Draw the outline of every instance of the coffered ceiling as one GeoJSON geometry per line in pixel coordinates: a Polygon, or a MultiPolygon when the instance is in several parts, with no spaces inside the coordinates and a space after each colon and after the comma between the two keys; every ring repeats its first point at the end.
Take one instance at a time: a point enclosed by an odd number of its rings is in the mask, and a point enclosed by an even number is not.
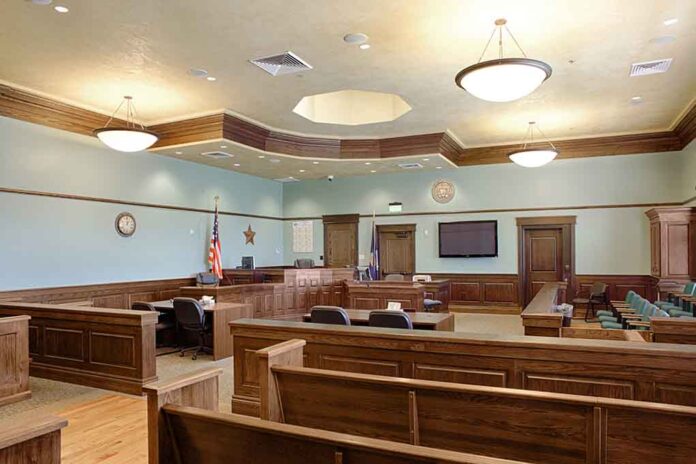
{"type": "Polygon", "coordinates": [[[101,0],[97,1],[55,0],[52,6],[38,6],[26,0],[3,0],[0,18],[0,81],[109,114],[125,94],[133,95],[141,117],[149,124],[227,110],[280,130],[322,136],[373,138],[450,131],[467,147],[516,142],[522,137],[528,120],[537,120],[551,139],[670,130],[696,94],[696,69],[692,61],[696,50],[696,2],[689,0],[559,0],[555,1],[427,0],[254,0],[101,0]],[[494,18],[506,16],[508,25],[529,56],[546,61],[553,67],[553,76],[532,95],[512,103],[491,103],[478,100],[454,85],[456,71],[477,61],[491,31],[494,18]],[[399,94],[413,109],[392,122],[353,126],[315,123],[291,112],[303,96],[345,89],[375,91],[399,94]],[[314,67],[306,72],[273,77],[250,63],[248,59],[280,53],[290,49],[314,67]],[[665,74],[628,78],[630,63],[673,57],[672,68],[665,74]],[[365,32],[372,48],[364,51],[341,40],[347,32],[365,32]],[[204,68],[218,80],[212,82],[188,74],[189,68],[204,68]],[[70,13],[57,14],[52,7],[59,3],[70,8],[70,13]],[[664,20],[677,17],[677,23],[666,26],[664,20]],[[638,105],[630,101],[635,95],[643,99],[638,105]]]}

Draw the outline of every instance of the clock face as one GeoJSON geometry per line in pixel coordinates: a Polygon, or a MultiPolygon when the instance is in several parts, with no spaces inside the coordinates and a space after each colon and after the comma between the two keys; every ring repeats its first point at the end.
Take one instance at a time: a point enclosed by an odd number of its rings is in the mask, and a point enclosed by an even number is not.
{"type": "Polygon", "coordinates": [[[136,227],[136,223],[134,218],[132,214],[128,213],[122,213],[117,216],[115,223],[117,232],[122,236],[129,237],[133,235],[135,231],[136,227]]]}

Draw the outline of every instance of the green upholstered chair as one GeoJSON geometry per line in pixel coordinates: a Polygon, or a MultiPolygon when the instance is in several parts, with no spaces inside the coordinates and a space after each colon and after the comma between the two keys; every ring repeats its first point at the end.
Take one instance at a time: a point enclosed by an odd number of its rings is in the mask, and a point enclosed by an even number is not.
{"type": "Polygon", "coordinates": [[[696,306],[696,302],[692,301],[688,301],[682,300],[682,307],[677,307],[665,309],[668,313],[670,317],[692,317],[696,316],[694,313],[694,307],[696,306]]]}
{"type": "Polygon", "coordinates": [[[639,321],[627,321],[627,328],[631,330],[649,330],[651,318],[656,317],[670,317],[666,311],[660,309],[654,305],[650,305],[649,310],[644,314],[643,318],[639,321]]]}
{"type": "Polygon", "coordinates": [[[629,307],[614,308],[611,314],[603,314],[599,316],[599,321],[602,322],[606,321],[611,322],[621,322],[622,315],[635,314],[641,314],[644,309],[650,304],[649,301],[637,295],[633,297],[629,307]]]}
{"type": "MultiPolygon", "coordinates": [[[[625,299],[622,301],[611,301],[612,306],[626,306],[630,307],[634,300],[641,298],[635,291],[629,290],[626,295],[625,299]]],[[[597,317],[604,315],[605,316],[614,316],[615,312],[612,310],[598,310],[596,313],[597,317]]]]}
{"type": "Polygon", "coordinates": [[[601,327],[607,329],[623,329],[625,321],[630,320],[640,320],[648,309],[652,306],[648,300],[639,297],[639,299],[635,300],[634,307],[624,310],[615,316],[600,316],[601,327]]]}
{"type": "Polygon", "coordinates": [[[696,282],[688,282],[684,287],[683,291],[673,294],[669,294],[668,300],[664,300],[656,301],[654,304],[660,308],[665,310],[672,309],[676,306],[679,310],[680,298],[682,296],[694,296],[696,293],[696,282]]]}
{"type": "Polygon", "coordinates": [[[648,328],[650,319],[659,309],[657,306],[653,305],[648,302],[648,304],[642,306],[640,315],[637,313],[631,316],[635,317],[627,317],[620,321],[603,321],[601,325],[603,329],[637,329],[640,327],[645,327],[646,323],[648,328]]]}

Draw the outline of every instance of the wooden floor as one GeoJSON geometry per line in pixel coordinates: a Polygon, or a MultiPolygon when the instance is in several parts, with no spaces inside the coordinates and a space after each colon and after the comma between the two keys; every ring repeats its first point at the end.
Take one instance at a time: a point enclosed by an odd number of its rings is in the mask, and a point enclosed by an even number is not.
{"type": "Polygon", "coordinates": [[[62,440],[62,464],[94,464],[98,463],[119,464],[147,464],[147,419],[145,399],[115,395],[110,395],[99,399],[82,404],[58,412],[57,415],[66,418],[69,422],[68,428],[63,429],[62,440]]]}

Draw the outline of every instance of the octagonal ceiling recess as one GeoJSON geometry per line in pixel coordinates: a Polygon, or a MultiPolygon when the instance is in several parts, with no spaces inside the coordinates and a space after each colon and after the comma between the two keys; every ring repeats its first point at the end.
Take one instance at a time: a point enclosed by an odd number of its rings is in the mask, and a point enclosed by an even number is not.
{"type": "Polygon", "coordinates": [[[396,120],[411,110],[411,106],[397,94],[348,89],[303,97],[295,107],[293,112],[309,120],[317,123],[347,125],[353,126],[392,121],[396,120]]]}

